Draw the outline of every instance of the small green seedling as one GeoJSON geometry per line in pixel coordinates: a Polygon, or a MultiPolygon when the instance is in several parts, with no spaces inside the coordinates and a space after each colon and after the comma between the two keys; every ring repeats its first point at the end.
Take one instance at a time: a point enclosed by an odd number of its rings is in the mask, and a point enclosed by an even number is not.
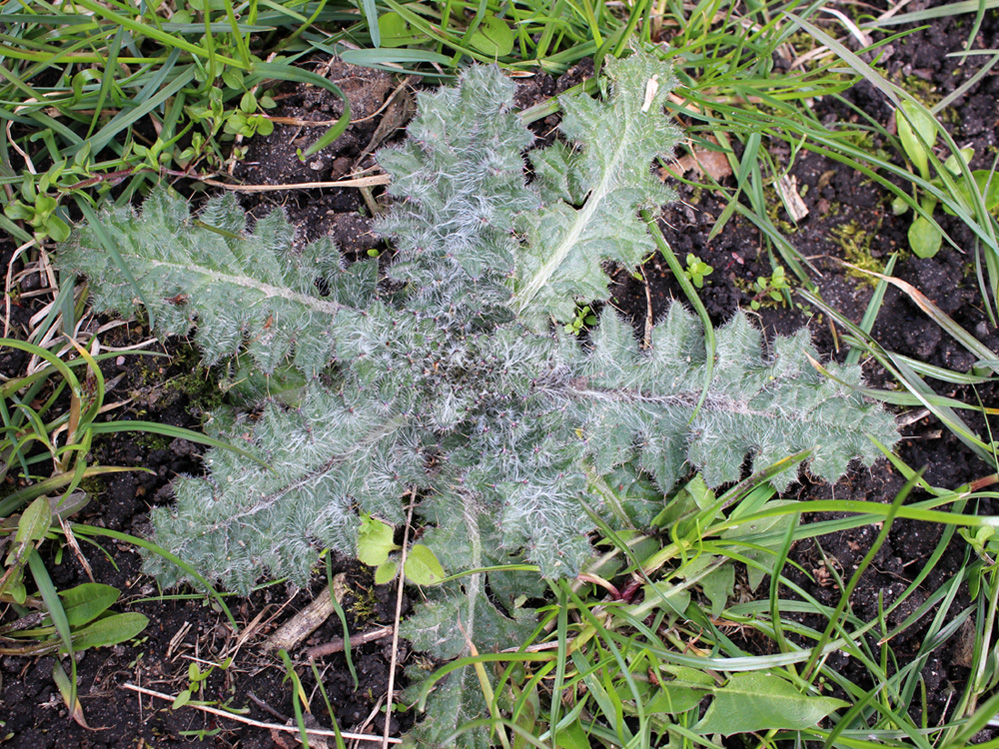
{"type": "Polygon", "coordinates": [[[593,326],[598,322],[597,318],[593,313],[589,305],[578,307],[574,319],[564,326],[564,332],[577,336],[585,329],[593,326]]]}
{"type": "MultiPolygon", "coordinates": [[[[908,102],[902,102],[901,107],[897,114],[897,129],[904,151],[915,167],[921,177],[928,181],[931,179],[929,163],[932,150],[937,138],[937,123],[929,113],[908,102]]],[[[910,248],[918,257],[929,258],[936,254],[941,246],[942,234],[935,224],[923,216],[917,216],[910,226],[908,233],[910,248]]],[[[938,201],[935,197],[914,195],[928,216],[933,213],[938,201]]],[[[894,212],[898,215],[908,209],[906,203],[897,198],[893,205],[894,212]]]]}
{"type": "Polygon", "coordinates": [[[976,529],[959,528],[958,532],[972,548],[977,556],[990,565],[995,564],[995,560],[999,555],[999,538],[995,533],[995,528],[988,526],[984,526],[976,529]]]}
{"type": "Polygon", "coordinates": [[[250,91],[246,91],[241,98],[239,107],[228,115],[224,127],[225,132],[232,135],[240,135],[244,137],[251,137],[256,134],[267,136],[273,132],[274,128],[273,122],[263,114],[257,113],[258,106],[266,106],[266,102],[258,102],[257,97],[250,91]]]}
{"type": "MultiPolygon", "coordinates": [[[[930,165],[933,148],[937,138],[938,126],[935,119],[927,112],[908,102],[902,102],[900,114],[897,118],[897,129],[904,151],[921,177],[936,187],[943,188],[947,185],[941,177],[932,178],[930,165]]],[[[954,186],[953,196],[969,211],[975,202],[971,184],[965,175],[967,167],[975,153],[973,148],[968,147],[948,156],[942,167],[952,179],[954,186]]],[[[935,224],[923,215],[915,216],[908,232],[909,246],[917,256],[924,258],[932,257],[939,251],[942,241],[942,233],[935,224]]],[[[993,170],[977,170],[970,173],[975,184],[974,188],[981,196],[986,209],[991,212],[999,205],[999,180],[995,179],[993,170]]],[[[913,195],[927,216],[932,214],[939,202],[935,196],[917,194],[913,195]]],[[[903,215],[908,209],[909,205],[903,198],[897,197],[892,204],[894,215],[903,215]]],[[[945,202],[942,208],[950,215],[955,215],[953,208],[945,202]]],[[[941,168],[938,162],[933,162],[938,174],[941,168]]]]}
{"type": "Polygon", "coordinates": [[[784,292],[789,292],[791,288],[786,277],[785,269],[781,266],[777,266],[769,277],[758,277],[751,287],[754,294],[749,306],[754,310],[758,310],[764,306],[771,306],[775,304],[783,304],[785,300],[784,292]]]}
{"type": "MultiPolygon", "coordinates": [[[[205,682],[215,669],[215,666],[210,666],[203,672],[197,663],[192,661],[189,665],[188,674],[188,688],[179,693],[172,704],[172,709],[176,710],[191,702],[192,697],[196,694],[200,694],[203,690],[205,682]]],[[[227,669],[231,662],[231,658],[228,658],[218,665],[223,670],[227,669]]]]}
{"type": "Polygon", "coordinates": [[[705,263],[699,258],[691,253],[688,253],[686,259],[687,266],[683,274],[691,281],[696,288],[703,288],[704,278],[710,275],[714,271],[713,267],[705,263]]]}
{"type": "MultiPolygon", "coordinates": [[[[357,556],[360,561],[375,568],[375,584],[379,585],[387,583],[394,579],[398,571],[399,565],[396,552],[402,549],[393,542],[394,530],[391,525],[370,516],[363,516],[357,542],[357,556]]],[[[416,543],[409,548],[404,565],[404,573],[407,580],[415,584],[423,586],[437,585],[447,576],[433,551],[426,545],[416,543]]]]}
{"type": "Polygon", "coordinates": [[[4,214],[13,221],[23,221],[32,227],[35,240],[40,243],[48,238],[58,242],[65,242],[71,233],[68,223],[58,214],[58,200],[50,195],[36,191],[33,179],[27,175],[22,184],[21,193],[24,200],[15,200],[4,205],[4,214]]]}

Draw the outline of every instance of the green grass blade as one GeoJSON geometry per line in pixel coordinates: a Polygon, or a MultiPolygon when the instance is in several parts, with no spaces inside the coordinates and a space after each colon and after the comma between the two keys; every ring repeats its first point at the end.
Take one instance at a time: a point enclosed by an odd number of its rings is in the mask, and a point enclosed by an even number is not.
{"type": "Polygon", "coordinates": [[[202,433],[187,429],[157,422],[136,420],[132,421],[118,421],[95,423],[90,426],[90,430],[94,435],[127,432],[139,432],[157,434],[167,437],[183,439],[189,441],[235,452],[253,461],[264,468],[269,468],[268,464],[260,458],[247,451],[228,442],[210,437],[202,433]]]}
{"type": "Polygon", "coordinates": [[[77,523],[72,523],[73,532],[81,536],[105,536],[137,546],[158,555],[182,569],[188,576],[197,581],[203,586],[204,592],[212,598],[225,614],[233,629],[234,634],[240,631],[239,626],[223,598],[208,581],[192,566],[179,557],[150,541],[135,536],[110,529],[77,523]]]}

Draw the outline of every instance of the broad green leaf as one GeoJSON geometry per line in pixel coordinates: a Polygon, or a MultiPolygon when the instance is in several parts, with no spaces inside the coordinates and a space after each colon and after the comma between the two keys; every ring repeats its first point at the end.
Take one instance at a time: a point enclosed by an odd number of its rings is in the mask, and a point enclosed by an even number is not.
{"type": "Polygon", "coordinates": [[[398,569],[398,563],[395,561],[386,561],[376,567],[374,574],[374,581],[376,585],[383,585],[389,583],[394,579],[398,569]]]}
{"type": "Polygon", "coordinates": [[[769,672],[734,673],[725,686],[715,689],[715,695],[703,718],[692,729],[702,735],[719,733],[728,736],[735,734],[774,729],[799,730],[813,727],[834,711],[849,706],[846,702],[833,698],[802,694],[790,683],[778,674],[769,672]]]}
{"type": "Polygon", "coordinates": [[[49,498],[49,503],[53,514],[54,520],[60,518],[64,520],[68,519],[88,505],[90,501],[90,497],[87,492],[77,491],[67,496],[62,495],[49,498]]]}
{"type": "Polygon", "coordinates": [[[715,685],[715,681],[709,674],[694,668],[675,666],[661,666],[658,676],[660,685],[644,707],[646,714],[664,713],[675,715],[694,708],[711,692],[715,685]]]}
{"type": "Polygon", "coordinates": [[[476,50],[493,57],[501,57],[510,53],[513,49],[515,38],[514,34],[505,21],[492,15],[487,15],[468,39],[469,45],[476,50]]]}
{"type": "Polygon", "coordinates": [[[178,693],[171,706],[171,710],[176,710],[186,705],[191,700],[192,694],[192,689],[185,689],[178,693]]]}
{"type": "Polygon", "coordinates": [[[973,147],[967,147],[960,150],[957,154],[953,153],[945,159],[944,166],[954,177],[962,175],[961,163],[970,164],[975,152],[973,147]]]}
{"type": "Polygon", "coordinates": [[[394,542],[394,529],[386,523],[370,516],[364,516],[361,521],[357,542],[357,558],[365,564],[376,567],[385,563],[390,553],[399,548],[394,542]]]}
{"type": "MultiPolygon", "coordinates": [[[[986,210],[993,211],[999,204],[999,174],[990,170],[976,170],[972,172],[978,191],[982,197],[986,210]]],[[[956,182],[956,193],[969,211],[973,203],[971,189],[966,179],[960,178],[956,182]]],[[[950,215],[956,215],[945,201],[942,208],[950,215]]]]}
{"type": "Polygon", "coordinates": [[[688,494],[694,501],[696,505],[700,510],[704,510],[714,505],[716,498],[715,492],[708,488],[701,474],[696,474],[684,487],[682,491],[688,494]]]}
{"type": "Polygon", "coordinates": [[[384,48],[392,48],[405,46],[419,40],[414,35],[409,25],[397,12],[386,12],[379,16],[377,23],[380,35],[380,46],[384,48]]]}
{"type": "Polygon", "coordinates": [[[592,745],[584,727],[577,721],[558,731],[555,737],[554,745],[562,749],[590,749],[592,745]]]}
{"type": "Polygon", "coordinates": [[[243,112],[248,113],[255,112],[257,108],[257,100],[252,91],[246,91],[241,98],[239,107],[243,112]]]}
{"type": "Polygon", "coordinates": [[[0,593],[10,596],[15,603],[22,605],[25,603],[27,596],[27,591],[23,581],[23,573],[21,568],[16,568],[10,575],[2,587],[0,587],[0,593]]]}
{"type": "Polygon", "coordinates": [[[18,520],[17,530],[5,563],[8,568],[13,567],[8,574],[0,592],[9,595],[19,604],[24,604],[27,594],[23,581],[23,569],[29,554],[33,553],[34,544],[44,538],[52,522],[52,514],[49,498],[40,495],[24,511],[18,520]]]}
{"type": "Polygon", "coordinates": [[[423,544],[414,544],[408,552],[405,564],[405,577],[417,585],[428,586],[439,584],[446,575],[444,570],[433,551],[427,546],[423,544]]]}
{"type": "Polygon", "coordinates": [[[71,627],[79,627],[93,620],[105,611],[119,599],[120,591],[116,588],[109,585],[87,582],[64,591],[59,592],[67,619],[71,627]]]}
{"type": "MultiPolygon", "coordinates": [[[[724,610],[729,599],[734,594],[735,576],[735,569],[732,563],[724,563],[701,578],[698,582],[704,595],[709,599],[711,606],[710,611],[711,617],[718,618],[724,610]]],[[[708,555],[703,555],[698,559],[704,559],[706,564],[714,559],[708,555]]]]}
{"type": "Polygon", "coordinates": [[[664,603],[678,616],[685,617],[685,612],[690,602],[690,591],[675,584],[665,581],[661,581],[650,585],[643,586],[643,602],[641,606],[643,610],[647,609],[651,606],[654,611],[660,609],[664,603]]]}
{"type": "Polygon", "coordinates": [[[61,243],[66,241],[70,237],[71,229],[69,225],[59,216],[54,213],[45,218],[44,224],[45,232],[53,241],[61,243]]]}
{"type": "Polygon", "coordinates": [[[52,512],[48,498],[43,496],[35,499],[23,513],[18,522],[18,526],[14,541],[16,550],[19,546],[29,545],[44,538],[52,522],[52,512]]]}
{"type": "Polygon", "coordinates": [[[73,633],[73,647],[77,652],[90,648],[114,645],[134,638],[144,630],[148,623],[148,617],[136,612],[128,612],[109,615],[100,619],[73,633]]]}
{"type": "Polygon", "coordinates": [[[939,229],[932,223],[921,216],[916,216],[908,231],[908,238],[911,250],[920,258],[931,258],[939,251],[942,241],[942,235],[939,229]]]}
{"type": "Polygon", "coordinates": [[[902,111],[896,111],[896,121],[899,136],[905,151],[922,176],[929,177],[928,157],[927,148],[932,148],[936,140],[937,134],[937,125],[935,119],[927,112],[909,102],[902,102],[902,111]],[[920,142],[920,136],[926,147],[920,142]]]}

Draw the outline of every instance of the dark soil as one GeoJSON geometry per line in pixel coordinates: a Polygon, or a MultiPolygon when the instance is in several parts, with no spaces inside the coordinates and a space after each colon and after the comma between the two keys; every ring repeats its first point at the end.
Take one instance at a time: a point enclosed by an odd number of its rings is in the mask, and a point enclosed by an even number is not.
{"type": "MultiPolygon", "coordinates": [[[[125,683],[173,695],[188,687],[188,664],[232,663],[213,671],[197,700],[246,709],[248,719],[283,724],[293,718],[293,692],[280,659],[261,648],[268,635],[318,594],[326,579],[303,591],[280,584],[262,588],[247,599],[228,598],[239,632],[202,596],[161,596],[131,544],[104,541],[101,548],[81,544],[96,579],[123,591],[115,611],[141,611],[151,619],[146,631],[130,643],[84,653],[77,662],[80,698],[90,731],[72,722],[51,677],[53,658],[4,657],[0,670],[0,743],[33,749],[52,746],[180,746],[208,739],[216,746],[294,746],[296,736],[248,726],[191,709],[172,711],[169,702],[126,690],[125,683]]],[[[791,171],[810,214],[795,226],[780,212],[789,240],[813,263],[822,298],[852,320],[860,319],[874,289],[867,279],[848,272],[838,261],[884,263],[892,252],[902,252],[894,274],[917,287],[958,323],[992,349],[999,350],[999,332],[989,324],[977,292],[972,257],[946,245],[933,260],[919,260],[905,252],[910,216],[893,217],[889,195],[861,175],[821,156],[802,151],[791,171]]],[[[307,146],[324,129],[278,124],[272,137],[250,139],[247,157],[233,175],[244,183],[267,185],[338,180],[372,164],[371,151],[397,137],[411,109],[412,94],[403,90],[383,108],[401,82],[390,76],[334,62],[323,67],[350,97],[356,123],[330,147],[301,164],[295,150],[307,146]]],[[[716,325],[752,300],[751,283],[774,268],[757,228],[737,216],[712,240],[707,236],[724,207],[715,195],[678,185],[681,201],[666,208],[661,225],[681,263],[689,252],[715,268],[699,294],[716,325]]],[[[149,506],[169,501],[169,483],[176,475],[200,471],[198,447],[180,439],[169,442],[120,436],[98,445],[95,462],[151,469],[118,475],[104,486],[78,520],[139,536],[146,534],[149,506]]],[[[181,348],[165,358],[126,356],[105,374],[122,377],[108,397],[131,402],[116,418],[142,418],[197,429],[205,391],[191,385],[191,353],[181,348]]],[[[349,257],[379,248],[362,194],[354,188],[324,188],[245,195],[244,206],[257,215],[278,204],[299,227],[302,241],[330,234],[349,257]]],[[[340,728],[380,734],[390,657],[387,640],[355,647],[356,687],[341,653],[316,662],[340,728]]],[[[923,568],[941,533],[939,526],[899,520],[851,598],[852,613],[866,621],[894,602],[923,568]]],[[[898,80],[915,75],[933,96],[944,95],[972,75],[984,58],[947,58],[965,43],[968,23],[941,19],[892,45],[886,69],[898,80]]],[[[895,288],[890,288],[872,335],[891,351],[960,372],[967,371],[975,360],[895,288]]],[[[832,572],[849,579],[879,531],[866,527],[796,543],[790,558],[803,572],[786,569],[789,578],[822,604],[835,607],[841,595],[832,572]]],[[[912,468],[927,467],[926,478],[934,486],[955,487],[988,474],[991,470],[932,418],[909,425],[897,453],[912,468]]],[[[973,169],[990,167],[999,119],[999,76],[986,76],[951,108],[954,140],[977,149],[973,169]]],[[[648,317],[656,321],[682,292],[663,260],[652,258],[643,269],[644,281],[619,273],[613,302],[642,329],[648,317]]],[[[368,570],[335,558],[331,573],[345,573],[351,591],[344,600],[351,634],[393,621],[394,591],[373,586],[368,570]]],[[[829,487],[803,477],[799,497],[891,501],[905,482],[884,460],[829,487]]],[[[953,684],[962,684],[969,673],[960,638],[933,651],[923,668],[930,724],[946,719],[953,684]]],[[[807,306],[769,304],[758,312],[767,333],[788,333],[807,324],[824,356],[841,359],[847,353],[826,317],[807,306]]],[[[862,83],[844,94],[844,101],[817,101],[815,110],[824,121],[849,121],[857,116],[846,101],[889,124],[891,110],[870,86],[862,83]]],[[[307,120],[328,121],[339,114],[337,101],[314,88],[284,91],[277,114],[307,120]]],[[[888,620],[897,625],[964,563],[964,544],[953,543],[918,590],[888,620]]],[[[519,97],[526,106],[581,81],[589,69],[583,66],[557,81],[542,74],[524,83],[519,97]]],[[[891,641],[899,664],[915,658],[935,609],[891,641]]],[[[67,548],[60,563],[47,559],[55,584],[63,589],[88,580],[79,559],[67,548]]],[[[319,726],[331,726],[311,672],[300,650],[292,652],[319,726]]],[[[944,395],[996,405],[994,384],[971,389],[943,385],[944,395]]],[[[975,48],[999,48],[999,13],[987,11],[975,48]]],[[[322,643],[344,635],[335,615],[304,643],[322,643]]],[[[863,686],[867,671],[842,655],[829,663],[863,686]]],[[[0,369],[9,376],[25,365],[19,351],[1,351],[0,369]]],[[[962,247],[974,247],[966,228],[946,217],[944,226],[962,247]]],[[[29,305],[13,307],[13,329],[26,324],[32,310],[29,305]]],[[[886,386],[885,373],[869,363],[866,371],[874,386],[886,386]]],[[[969,604],[968,592],[963,589],[951,605],[949,618],[969,604]]],[[[557,117],[535,125],[538,136],[549,137],[557,117]]],[[[141,331],[132,328],[117,343],[141,340],[141,331]]],[[[965,415],[974,431],[986,432],[980,417],[965,415]]],[[[995,502],[983,499],[979,513],[997,514],[995,502]]],[[[406,729],[411,717],[402,712],[392,733],[406,729]]],[[[8,241],[0,249],[4,268],[12,250],[8,241]]],[[[825,622],[804,618],[805,624],[822,630],[825,622]]]]}
{"type": "MultiPolygon", "coordinates": [[[[246,599],[230,597],[226,599],[240,630],[236,632],[222,612],[199,594],[162,597],[154,581],[141,573],[141,560],[133,544],[103,540],[102,549],[80,542],[96,581],[117,587],[123,593],[114,610],[142,612],[151,624],[135,640],[110,648],[84,651],[77,663],[80,699],[90,732],[72,722],[52,679],[53,657],[31,659],[5,656],[0,667],[2,713],[11,746],[30,748],[81,746],[177,746],[209,739],[217,746],[268,747],[298,744],[292,735],[246,726],[191,709],[171,711],[170,702],[124,690],[123,685],[130,684],[173,696],[189,687],[188,668],[196,662],[202,671],[231,657],[228,668],[216,667],[195,699],[217,707],[248,708],[247,718],[284,725],[293,716],[292,695],[281,660],[262,648],[270,634],[320,593],[326,578],[304,591],[282,584],[264,587],[246,599]]],[[[92,463],[141,467],[150,471],[118,474],[98,490],[98,498],[75,519],[90,525],[141,536],[148,535],[149,505],[169,501],[169,482],[178,475],[200,472],[200,447],[187,441],[120,435],[99,445],[92,463]]],[[[188,348],[172,348],[169,358],[124,356],[106,376],[123,375],[108,396],[132,400],[117,419],[143,418],[186,428],[199,428],[201,413],[191,400],[214,387],[194,365],[198,355],[188,348]]],[[[391,640],[379,640],[352,649],[358,681],[356,688],[342,653],[323,658],[316,664],[341,729],[381,734],[385,723],[374,707],[386,689],[391,640]]],[[[348,590],[342,602],[352,635],[394,620],[395,590],[387,586],[374,587],[370,570],[355,562],[335,558],[330,565],[331,575],[342,576],[348,590]]],[[[76,556],[66,549],[60,565],[53,561],[50,548],[47,563],[56,588],[67,589],[88,579],[76,556]]],[[[302,648],[343,638],[343,629],[334,615],[302,643],[302,648]]],[[[296,650],[296,664],[308,693],[316,692],[316,682],[306,662],[296,650]]],[[[316,712],[318,727],[330,728],[328,717],[316,712]]],[[[394,719],[393,734],[409,725],[394,719]]],[[[128,336],[141,341],[141,330],[132,329],[128,336]]],[[[324,704],[317,692],[313,707],[324,704]]]]}

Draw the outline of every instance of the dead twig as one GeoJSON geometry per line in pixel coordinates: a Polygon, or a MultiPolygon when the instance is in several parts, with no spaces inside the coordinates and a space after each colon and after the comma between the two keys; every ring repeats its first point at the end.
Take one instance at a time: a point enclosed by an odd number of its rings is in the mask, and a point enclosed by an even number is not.
{"type": "Polygon", "coordinates": [[[391,655],[386,699],[385,724],[383,738],[383,749],[387,749],[390,742],[390,732],[392,708],[393,704],[395,675],[398,659],[399,626],[401,619],[401,613],[403,597],[405,576],[405,567],[408,543],[413,511],[413,503],[411,502],[408,509],[407,517],[398,571],[396,608],[392,631],[391,655]]]}
{"type": "MultiPolygon", "coordinates": [[[[350,647],[354,648],[373,641],[389,636],[395,631],[393,626],[384,626],[354,635],[349,638],[350,647]]],[[[313,659],[345,651],[345,640],[340,637],[329,642],[309,648],[304,652],[309,659],[313,659]]]]}
{"type": "MultiPolygon", "coordinates": [[[[205,705],[189,704],[184,707],[223,717],[248,725],[270,730],[298,734],[299,727],[262,722],[205,705]]],[[[388,737],[381,737],[369,734],[363,734],[341,731],[340,735],[344,738],[359,741],[367,741],[397,744],[401,743],[400,739],[388,737]]],[[[170,695],[136,686],[130,683],[125,683],[123,687],[132,691],[149,696],[172,702],[176,699],[176,695],[170,695]]],[[[306,728],[307,733],[319,737],[336,737],[336,733],[331,730],[306,728]]]]}
{"type": "Polygon", "coordinates": [[[218,187],[231,191],[253,193],[326,188],[357,187],[369,187],[390,184],[391,180],[390,176],[386,174],[380,174],[371,176],[335,181],[325,181],[283,184],[277,185],[243,185],[231,184],[206,178],[191,177],[207,185],[218,187]]]}

